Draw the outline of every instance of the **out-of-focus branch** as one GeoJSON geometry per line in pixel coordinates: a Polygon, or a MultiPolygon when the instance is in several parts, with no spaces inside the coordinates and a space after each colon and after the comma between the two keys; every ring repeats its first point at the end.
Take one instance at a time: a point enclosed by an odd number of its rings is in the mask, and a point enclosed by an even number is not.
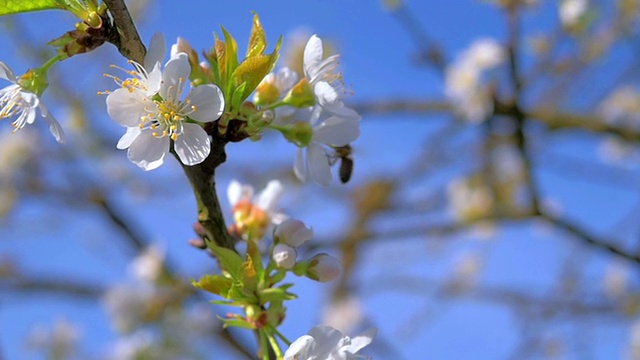
{"type": "Polygon", "coordinates": [[[601,239],[589,234],[583,229],[567,220],[562,219],[546,213],[541,213],[541,218],[556,227],[565,231],[577,239],[588,245],[601,249],[625,259],[636,263],[640,263],[640,255],[631,253],[614,245],[612,241],[601,239]]]}
{"type": "Polygon", "coordinates": [[[391,8],[392,13],[399,22],[405,29],[409,35],[416,43],[420,50],[420,56],[421,60],[434,67],[441,75],[444,74],[446,66],[446,61],[440,46],[428,36],[420,21],[406,5],[405,2],[399,2],[391,8]]]}
{"type": "MultiPolygon", "coordinates": [[[[523,116],[529,120],[540,122],[550,130],[582,130],[597,133],[610,134],[631,142],[640,142],[640,131],[613,126],[607,123],[599,115],[573,113],[554,109],[546,109],[541,106],[528,109],[521,109],[523,116]]],[[[364,101],[350,104],[360,113],[366,115],[402,115],[406,114],[429,115],[450,114],[454,107],[444,100],[420,99],[375,99],[377,100],[364,101]]],[[[508,107],[496,107],[496,115],[510,115],[513,110],[508,107]]]]}
{"type": "Polygon", "coordinates": [[[66,296],[87,298],[93,301],[101,297],[104,293],[104,289],[98,286],[88,284],[84,282],[74,282],[66,280],[55,279],[31,278],[16,277],[7,279],[0,279],[0,289],[4,289],[0,293],[6,294],[13,291],[22,293],[26,292],[47,293],[66,296]]]}

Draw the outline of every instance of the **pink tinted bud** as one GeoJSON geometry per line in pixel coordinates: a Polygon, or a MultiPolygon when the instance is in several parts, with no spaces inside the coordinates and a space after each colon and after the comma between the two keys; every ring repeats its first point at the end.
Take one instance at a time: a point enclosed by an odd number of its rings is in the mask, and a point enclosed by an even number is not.
{"type": "Polygon", "coordinates": [[[291,269],[296,264],[297,253],[295,249],[285,244],[277,244],[273,250],[272,258],[278,268],[291,269]]]}
{"type": "Polygon", "coordinates": [[[313,234],[313,229],[307,228],[303,222],[295,219],[286,219],[276,227],[274,235],[277,241],[296,248],[312,238],[313,234]]]}
{"type": "Polygon", "coordinates": [[[332,281],[339,277],[341,270],[341,264],[337,259],[325,253],[321,253],[314,256],[309,262],[309,266],[306,273],[307,277],[320,282],[327,282],[332,281]]]}

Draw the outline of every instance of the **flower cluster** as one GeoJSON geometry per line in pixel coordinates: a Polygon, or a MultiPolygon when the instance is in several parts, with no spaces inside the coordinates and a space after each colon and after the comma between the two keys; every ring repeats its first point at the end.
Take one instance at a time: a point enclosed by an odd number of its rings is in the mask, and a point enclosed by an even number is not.
{"type": "Polygon", "coordinates": [[[347,94],[341,74],[338,70],[338,55],[324,57],[323,42],[318,36],[312,35],[306,44],[303,55],[303,76],[298,82],[298,75],[292,70],[286,67],[281,69],[276,73],[270,73],[258,87],[254,98],[257,104],[280,104],[272,127],[282,132],[287,139],[298,146],[294,164],[294,173],[302,182],[309,178],[322,185],[329,185],[332,177],[330,167],[335,148],[348,145],[359,137],[359,123],[361,118],[359,114],[345,105],[342,99],[347,94]]]}

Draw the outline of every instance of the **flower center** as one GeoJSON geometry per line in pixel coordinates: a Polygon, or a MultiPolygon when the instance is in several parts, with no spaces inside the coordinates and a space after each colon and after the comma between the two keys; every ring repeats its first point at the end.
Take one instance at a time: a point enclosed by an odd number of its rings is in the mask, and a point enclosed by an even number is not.
{"type": "Polygon", "coordinates": [[[179,101],[180,89],[176,94],[172,94],[172,90],[170,87],[167,99],[162,99],[158,94],[153,101],[156,109],[147,109],[149,112],[147,116],[143,116],[139,125],[141,129],[145,128],[149,122],[148,127],[156,131],[152,132],[152,135],[159,138],[167,136],[175,141],[183,132],[182,122],[185,121],[188,115],[196,111],[197,107],[191,104],[191,100],[179,101]]]}

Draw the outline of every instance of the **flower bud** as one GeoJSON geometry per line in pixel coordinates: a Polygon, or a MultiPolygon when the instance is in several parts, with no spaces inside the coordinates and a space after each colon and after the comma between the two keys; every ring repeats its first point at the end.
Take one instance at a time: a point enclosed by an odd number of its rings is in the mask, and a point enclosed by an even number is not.
{"type": "Polygon", "coordinates": [[[302,221],[294,219],[286,219],[276,227],[274,235],[275,241],[278,242],[283,243],[295,248],[301,245],[312,238],[313,234],[313,230],[311,228],[307,228],[302,221]]]}
{"type": "Polygon", "coordinates": [[[309,266],[307,269],[306,276],[314,280],[321,282],[327,282],[335,280],[341,274],[341,264],[337,259],[325,253],[321,253],[314,256],[309,262],[309,266]]]}
{"type": "Polygon", "coordinates": [[[285,244],[278,244],[273,248],[272,258],[278,268],[289,269],[293,268],[296,262],[297,254],[295,249],[285,244]]]}

